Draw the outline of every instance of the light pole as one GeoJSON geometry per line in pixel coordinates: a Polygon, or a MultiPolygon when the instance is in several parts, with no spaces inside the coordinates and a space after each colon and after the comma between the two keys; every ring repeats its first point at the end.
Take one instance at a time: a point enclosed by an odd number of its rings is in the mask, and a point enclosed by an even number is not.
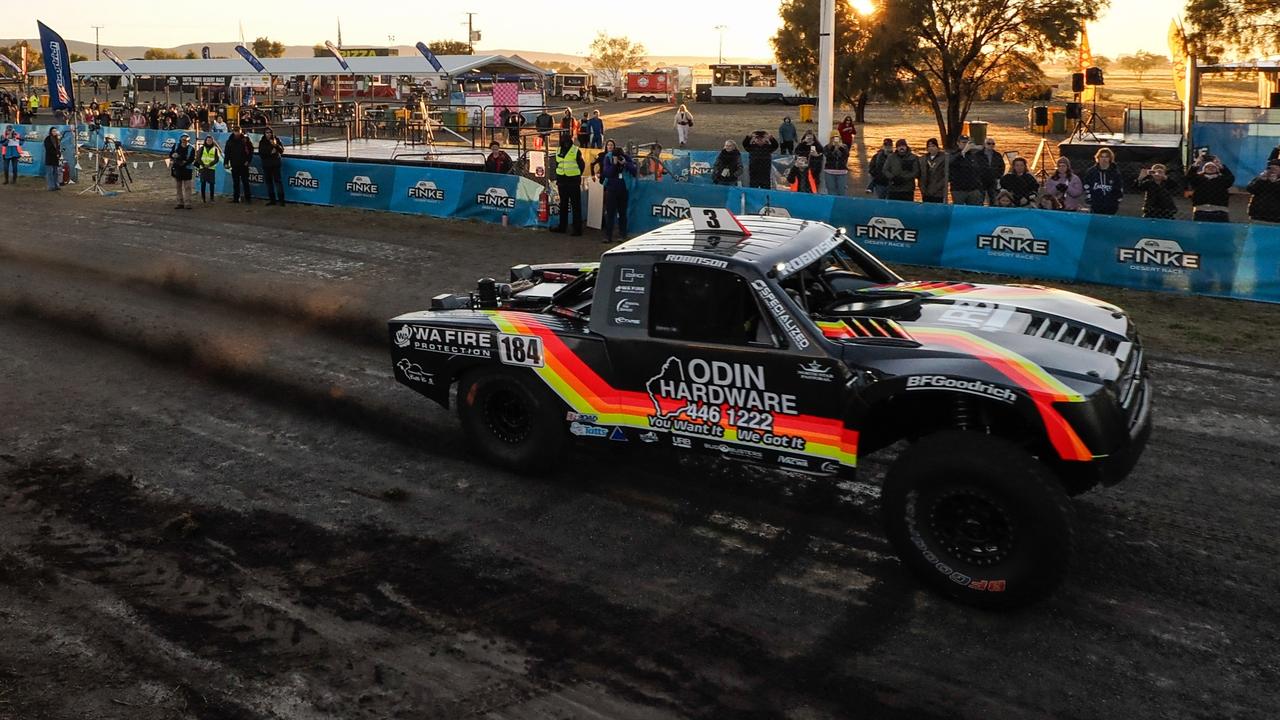
{"type": "Polygon", "coordinates": [[[833,102],[835,0],[822,0],[820,27],[818,95],[817,111],[818,115],[818,140],[824,143],[828,141],[832,130],[833,102]]]}
{"type": "Polygon", "coordinates": [[[99,31],[105,27],[103,26],[91,26],[95,31],[95,60],[100,60],[99,37],[99,31]]]}
{"type": "Polygon", "coordinates": [[[729,28],[725,25],[718,25],[713,28],[719,32],[719,63],[724,64],[723,47],[724,32],[729,28]]]}

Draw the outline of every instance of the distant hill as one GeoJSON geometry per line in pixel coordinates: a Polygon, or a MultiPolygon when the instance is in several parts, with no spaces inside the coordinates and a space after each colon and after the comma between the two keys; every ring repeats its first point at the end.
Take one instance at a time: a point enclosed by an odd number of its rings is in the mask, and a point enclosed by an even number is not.
{"type": "MultiPolygon", "coordinates": [[[[585,57],[568,54],[521,50],[478,48],[476,54],[519,55],[532,63],[563,62],[586,66],[585,57]]],[[[189,51],[199,55],[203,46],[208,45],[214,57],[235,57],[234,47],[238,43],[233,40],[185,44],[165,49],[184,55],[189,51]]],[[[714,57],[694,56],[654,56],[647,59],[647,65],[701,66],[716,63],[718,59],[714,57]]],[[[149,48],[145,46],[104,45],[100,47],[109,47],[125,60],[141,58],[149,48]]],[[[67,39],[68,51],[94,58],[94,43],[67,39]]],[[[307,45],[286,46],[285,57],[311,57],[313,53],[312,46],[307,45]]],[[[771,63],[773,58],[762,58],[726,57],[726,63],[771,63]]],[[[412,45],[398,45],[401,56],[414,54],[418,51],[412,45]]],[[[0,45],[8,46],[21,41],[21,39],[0,39],[0,45]]],[[[33,47],[38,47],[38,38],[27,38],[27,42],[33,47]]]]}

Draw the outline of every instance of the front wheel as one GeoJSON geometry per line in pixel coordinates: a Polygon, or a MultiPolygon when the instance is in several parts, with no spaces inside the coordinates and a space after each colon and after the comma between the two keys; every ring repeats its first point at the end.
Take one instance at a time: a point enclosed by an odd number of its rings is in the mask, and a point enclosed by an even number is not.
{"type": "Polygon", "coordinates": [[[458,382],[458,412],[465,433],[473,448],[498,465],[523,473],[544,473],[551,470],[563,451],[565,439],[563,415],[560,402],[526,371],[502,369],[481,369],[468,374],[458,382]]]}
{"type": "Polygon", "coordinates": [[[1013,608],[1043,597],[1061,583],[1071,557],[1074,535],[1070,504],[1063,488],[1043,465],[1011,441],[967,431],[944,431],[925,437],[905,450],[889,469],[882,494],[882,512],[888,537],[903,563],[930,586],[959,601],[987,608],[1013,608]]]}

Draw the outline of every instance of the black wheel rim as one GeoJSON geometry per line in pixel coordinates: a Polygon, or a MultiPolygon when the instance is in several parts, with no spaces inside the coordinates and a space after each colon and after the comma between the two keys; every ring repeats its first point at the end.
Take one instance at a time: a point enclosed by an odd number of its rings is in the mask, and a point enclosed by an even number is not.
{"type": "Polygon", "coordinates": [[[515,392],[506,388],[498,388],[486,394],[482,403],[482,414],[486,425],[495,438],[510,444],[520,443],[528,436],[531,430],[530,414],[523,398],[515,392]]]}
{"type": "Polygon", "coordinates": [[[1002,505],[992,498],[975,490],[959,490],[940,495],[932,504],[929,515],[929,526],[936,539],[953,558],[978,567],[987,567],[1000,563],[1012,553],[1014,542],[1014,528],[1008,513],[1002,505]]]}

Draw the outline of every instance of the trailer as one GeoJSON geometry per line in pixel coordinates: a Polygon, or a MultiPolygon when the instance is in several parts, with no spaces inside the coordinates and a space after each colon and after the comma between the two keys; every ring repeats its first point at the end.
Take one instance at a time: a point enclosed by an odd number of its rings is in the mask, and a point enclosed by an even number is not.
{"type": "Polygon", "coordinates": [[[780,103],[792,105],[817,102],[814,98],[806,95],[793,86],[776,65],[770,64],[711,64],[712,80],[710,88],[710,98],[712,102],[780,103]]]}
{"type": "Polygon", "coordinates": [[[583,101],[588,97],[591,80],[591,76],[585,73],[558,73],[553,76],[552,96],[567,101],[583,101]]]}
{"type": "Polygon", "coordinates": [[[678,83],[678,75],[671,69],[659,69],[651,71],[628,71],[625,78],[626,82],[625,99],[643,102],[673,102],[678,83]]]}

